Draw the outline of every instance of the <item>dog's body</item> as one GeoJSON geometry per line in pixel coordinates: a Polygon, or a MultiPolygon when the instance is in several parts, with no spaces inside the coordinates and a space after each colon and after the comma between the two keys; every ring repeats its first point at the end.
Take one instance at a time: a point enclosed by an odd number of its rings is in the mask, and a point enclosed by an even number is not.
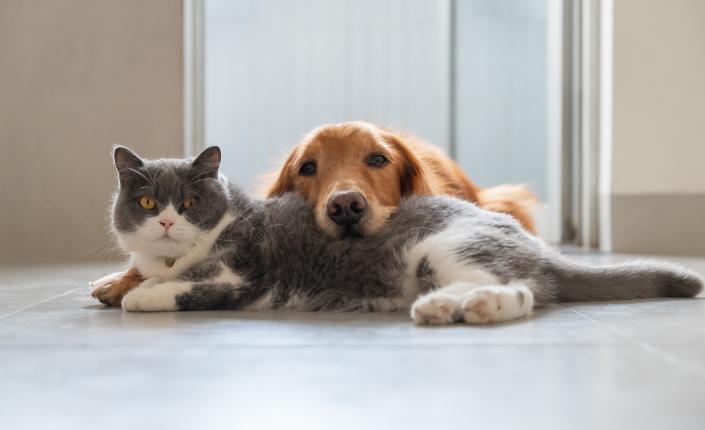
{"type": "Polygon", "coordinates": [[[147,280],[126,295],[121,304],[126,311],[284,308],[310,310],[352,310],[387,311],[412,307],[412,316],[417,323],[447,323],[458,321],[477,323],[506,321],[530,315],[534,304],[580,300],[613,300],[665,296],[689,297],[699,293],[703,283],[695,273],[667,264],[643,263],[594,268],[573,264],[526,232],[512,217],[482,210],[470,203],[446,197],[412,197],[404,200],[377,235],[342,242],[321,231],[308,203],[294,194],[262,201],[252,200],[235,187],[227,187],[202,167],[202,158],[214,157],[212,147],[194,161],[166,160],[145,163],[133,156],[130,166],[119,168],[122,183],[114,208],[114,222],[120,243],[132,254],[132,263],[147,280]],[[147,197],[155,203],[140,209],[134,203],[135,195],[142,199],[145,188],[156,190],[147,197]],[[189,202],[193,195],[201,195],[200,209],[179,202],[189,202]],[[163,225],[163,233],[154,232],[163,225]]]}

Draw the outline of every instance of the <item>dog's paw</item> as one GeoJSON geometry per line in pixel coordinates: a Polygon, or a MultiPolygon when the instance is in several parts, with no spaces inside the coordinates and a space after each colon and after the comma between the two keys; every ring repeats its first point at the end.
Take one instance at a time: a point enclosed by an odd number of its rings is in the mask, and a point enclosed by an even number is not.
{"type": "Polygon", "coordinates": [[[475,324],[482,324],[508,321],[524,317],[530,315],[533,308],[533,295],[529,288],[523,285],[508,285],[506,286],[489,286],[477,288],[468,293],[465,297],[462,304],[462,315],[465,322],[475,324]]]}
{"type": "Polygon", "coordinates": [[[104,287],[108,285],[112,284],[123,276],[124,276],[126,272],[115,272],[100,278],[97,280],[89,282],[89,285],[92,289],[104,287]]]}
{"type": "Polygon", "coordinates": [[[91,295],[100,302],[108,306],[115,307],[119,307],[121,303],[123,296],[123,291],[113,283],[105,283],[96,287],[92,290],[91,295]]]}
{"type": "Polygon", "coordinates": [[[118,307],[121,303],[122,299],[128,291],[138,286],[143,280],[137,269],[133,268],[125,272],[117,272],[106,276],[95,281],[89,283],[92,290],[91,295],[105,305],[118,307]]]}
{"type": "Polygon", "coordinates": [[[460,318],[460,302],[458,298],[454,296],[436,292],[432,292],[417,299],[412,306],[411,311],[411,317],[416,324],[449,324],[454,322],[460,318]]]}
{"type": "Polygon", "coordinates": [[[91,289],[91,295],[102,303],[108,306],[119,307],[124,293],[120,284],[121,279],[126,275],[126,272],[115,272],[99,279],[88,283],[91,289]]]}

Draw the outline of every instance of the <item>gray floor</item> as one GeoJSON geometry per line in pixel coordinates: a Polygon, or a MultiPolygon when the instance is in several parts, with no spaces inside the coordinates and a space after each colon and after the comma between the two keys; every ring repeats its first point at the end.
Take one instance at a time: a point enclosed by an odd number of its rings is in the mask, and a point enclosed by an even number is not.
{"type": "MultiPolygon", "coordinates": [[[[705,428],[705,297],[692,300],[659,300],[612,304],[581,304],[548,308],[527,321],[490,327],[457,326],[438,328],[414,327],[405,314],[338,314],[213,312],[191,313],[128,314],[96,305],[89,296],[86,282],[115,267],[62,266],[0,270],[0,428],[62,429],[193,428],[291,429],[370,428],[380,429],[507,428],[573,429],[580,428],[705,428]]],[[[705,259],[673,259],[705,274],[705,259]]],[[[577,256],[591,262],[618,261],[624,256],[577,256]]]]}

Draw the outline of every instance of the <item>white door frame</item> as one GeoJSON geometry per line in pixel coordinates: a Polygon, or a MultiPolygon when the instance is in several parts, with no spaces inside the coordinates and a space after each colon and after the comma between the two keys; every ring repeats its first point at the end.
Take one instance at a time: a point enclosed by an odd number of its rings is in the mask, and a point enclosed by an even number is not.
{"type": "Polygon", "coordinates": [[[183,156],[192,156],[205,147],[205,105],[204,46],[205,0],[183,0],[183,23],[182,27],[183,35],[183,156]]]}
{"type": "Polygon", "coordinates": [[[559,125],[550,125],[549,157],[561,154],[560,161],[551,159],[549,163],[550,178],[560,182],[550,185],[550,192],[561,197],[560,214],[554,214],[553,219],[562,219],[560,241],[588,249],[611,250],[611,166],[612,144],[612,22],[613,0],[550,0],[551,9],[555,15],[562,14],[562,37],[550,39],[549,43],[562,43],[561,73],[554,72],[558,67],[549,61],[549,71],[554,70],[549,87],[555,90],[549,98],[549,106],[553,106],[554,111],[549,113],[549,118],[563,118],[559,125]],[[558,115],[554,109],[563,110],[558,115]]]}

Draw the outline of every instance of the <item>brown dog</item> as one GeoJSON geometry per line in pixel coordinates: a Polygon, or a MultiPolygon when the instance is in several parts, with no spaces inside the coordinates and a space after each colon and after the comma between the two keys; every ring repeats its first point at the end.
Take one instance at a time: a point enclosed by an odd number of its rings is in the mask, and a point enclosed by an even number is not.
{"type": "MultiPolygon", "coordinates": [[[[536,197],[521,185],[504,185],[482,189],[473,184],[456,164],[439,150],[411,136],[391,132],[365,122],[349,122],[319,127],[311,132],[292,150],[276,178],[268,188],[267,197],[295,192],[307,199],[314,207],[317,224],[330,235],[342,238],[369,235],[379,231],[403,197],[414,194],[431,195],[448,195],[471,201],[488,210],[506,213],[514,217],[530,232],[535,232],[529,208],[537,202],[536,197]]],[[[109,306],[119,306],[125,293],[143,280],[134,267],[121,276],[106,277],[94,284],[93,296],[109,306]]]]}
{"type": "Polygon", "coordinates": [[[376,233],[403,197],[414,194],[437,195],[448,195],[471,201],[486,209],[511,214],[530,232],[536,233],[529,208],[537,202],[536,197],[522,186],[510,185],[481,189],[470,181],[457,164],[437,149],[413,137],[388,131],[368,123],[350,122],[320,127],[312,131],[292,150],[267,194],[269,197],[291,192],[297,192],[313,205],[318,226],[335,237],[362,236],[376,233]]]}

